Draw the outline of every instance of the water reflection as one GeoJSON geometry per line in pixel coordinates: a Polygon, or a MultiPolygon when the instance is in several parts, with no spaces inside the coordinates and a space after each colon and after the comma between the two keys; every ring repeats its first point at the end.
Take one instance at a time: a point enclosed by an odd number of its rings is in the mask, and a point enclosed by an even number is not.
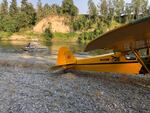
{"type": "Polygon", "coordinates": [[[58,41],[0,41],[0,52],[3,53],[1,52],[10,53],[21,53],[19,54],[23,53],[28,52],[28,54],[36,56],[34,55],[40,55],[40,56],[44,55],[45,56],[49,56],[51,54],[57,54],[58,51],[60,47],[65,46],[70,48],[74,53],[81,52],[85,49],[83,48],[87,45],[76,43],[78,42],[71,42],[64,40],[64,41],[62,40],[58,41]],[[26,52],[26,49],[24,49],[29,43],[31,44],[31,48],[29,48],[26,52]]]}
{"type": "Polygon", "coordinates": [[[107,53],[111,53],[113,51],[102,50],[98,50],[86,53],[83,52],[85,47],[86,47],[87,44],[81,44],[77,42],[74,41],[59,39],[54,40],[56,39],[49,41],[38,40],[30,41],[25,40],[27,41],[22,40],[24,41],[18,41],[20,40],[14,41],[0,41],[0,53],[4,53],[2,52],[9,53],[20,53],[18,54],[26,53],[32,56],[44,56],[57,55],[58,51],[60,47],[65,46],[71,49],[72,52],[76,54],[76,56],[82,57],[90,55],[90,56],[93,55],[103,54],[107,53]],[[31,44],[31,48],[27,49],[28,50],[24,49],[29,43],[31,44]]]}

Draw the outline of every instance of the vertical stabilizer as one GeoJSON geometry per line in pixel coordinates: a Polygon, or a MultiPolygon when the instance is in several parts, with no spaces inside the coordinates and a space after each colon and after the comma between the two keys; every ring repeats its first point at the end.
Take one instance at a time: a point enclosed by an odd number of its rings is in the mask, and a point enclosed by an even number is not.
{"type": "Polygon", "coordinates": [[[72,64],[76,64],[76,59],[72,52],[66,47],[61,47],[58,52],[57,65],[65,65],[72,64]]]}

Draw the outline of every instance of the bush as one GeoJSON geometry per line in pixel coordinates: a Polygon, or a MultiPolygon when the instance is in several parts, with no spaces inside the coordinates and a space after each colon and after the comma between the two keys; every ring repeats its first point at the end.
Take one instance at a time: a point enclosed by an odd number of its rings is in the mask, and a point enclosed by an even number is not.
{"type": "Polygon", "coordinates": [[[99,29],[95,29],[94,31],[90,32],[84,32],[79,35],[78,39],[79,43],[87,43],[85,42],[93,40],[99,37],[103,32],[103,31],[99,29]]]}
{"type": "Polygon", "coordinates": [[[1,37],[6,38],[7,38],[11,36],[12,34],[13,33],[9,32],[0,31],[0,38],[3,38],[1,37]]]}
{"type": "Polygon", "coordinates": [[[72,29],[75,31],[85,30],[90,28],[91,26],[90,20],[85,16],[79,16],[76,20],[72,21],[74,22],[70,24],[72,24],[72,29]]]}
{"type": "Polygon", "coordinates": [[[15,32],[19,31],[19,25],[17,19],[14,18],[9,16],[7,16],[3,18],[0,20],[0,29],[1,31],[10,32],[15,32]]]}
{"type": "Polygon", "coordinates": [[[46,40],[48,40],[54,37],[53,36],[53,35],[50,29],[48,28],[46,28],[44,34],[44,38],[45,36],[46,40]]]}
{"type": "Polygon", "coordinates": [[[57,32],[53,34],[54,37],[59,38],[66,39],[76,37],[78,35],[74,32],[66,33],[61,33],[57,32]]]}

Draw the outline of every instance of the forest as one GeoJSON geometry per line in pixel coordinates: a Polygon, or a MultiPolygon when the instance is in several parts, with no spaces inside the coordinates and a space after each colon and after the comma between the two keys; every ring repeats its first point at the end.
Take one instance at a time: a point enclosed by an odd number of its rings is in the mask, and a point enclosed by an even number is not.
{"type": "MultiPolygon", "coordinates": [[[[126,1],[124,0],[99,0],[99,1],[98,5],[93,2],[95,1],[91,0],[88,0],[88,10],[87,14],[80,14],[79,11],[78,7],[74,4],[73,0],[63,0],[61,4],[61,5],[54,4],[50,5],[48,3],[46,4],[42,4],[41,0],[38,0],[36,9],[34,5],[27,0],[22,0],[20,4],[22,5],[18,5],[16,0],[12,0],[9,5],[8,0],[3,0],[0,4],[0,32],[14,33],[26,28],[32,29],[39,21],[46,17],[50,15],[62,15],[68,17],[70,20],[69,25],[71,29],[71,32],[79,33],[78,37],[79,41],[80,42],[88,40],[92,40],[96,38],[105,32],[124,24],[130,23],[130,22],[144,17],[150,15],[150,7],[148,3],[148,0],[131,0],[131,3],[126,3],[126,1]]],[[[48,37],[52,37],[52,33],[50,29],[46,29],[45,32],[46,33],[48,37]]]]}

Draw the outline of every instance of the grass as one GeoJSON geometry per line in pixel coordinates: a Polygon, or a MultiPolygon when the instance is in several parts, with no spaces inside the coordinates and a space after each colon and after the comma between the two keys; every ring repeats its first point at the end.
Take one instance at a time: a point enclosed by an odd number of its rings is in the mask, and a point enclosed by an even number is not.
{"type": "Polygon", "coordinates": [[[112,22],[109,28],[107,29],[112,30],[119,27],[123,25],[124,24],[121,24],[115,21],[112,21],[112,22]]]}
{"type": "Polygon", "coordinates": [[[60,38],[64,39],[73,38],[78,36],[78,34],[74,32],[69,32],[71,33],[55,33],[53,34],[55,38],[60,38]]]}
{"type": "Polygon", "coordinates": [[[19,35],[24,35],[30,38],[36,38],[40,36],[41,34],[35,32],[30,28],[28,28],[24,29],[26,28],[22,29],[18,32],[14,33],[16,34],[19,35]]]}
{"type": "MultiPolygon", "coordinates": [[[[46,40],[46,42],[49,41],[47,42],[51,41],[51,38],[46,38],[44,33],[38,33],[34,32],[31,28],[29,29],[30,28],[26,29],[21,29],[19,32],[13,33],[6,32],[0,31],[0,40],[2,38],[9,39],[10,36],[14,34],[15,35],[20,35],[24,36],[28,39],[30,40],[31,39],[37,39],[45,42],[46,40]]],[[[53,38],[57,40],[63,40],[76,41],[78,36],[78,33],[72,32],[70,33],[53,33],[53,38]]]]}
{"type": "MultiPolygon", "coordinates": [[[[41,38],[39,39],[45,38],[44,33],[40,34],[41,33],[36,33],[31,29],[23,29],[18,32],[14,34],[23,35],[24,35],[30,38],[41,38]]],[[[55,32],[57,33],[53,33],[53,38],[61,39],[68,40],[70,37],[71,39],[77,37],[78,35],[78,34],[74,32],[66,33],[61,33],[55,32]]]]}
{"type": "Polygon", "coordinates": [[[9,32],[0,31],[0,38],[9,38],[12,34],[13,33],[9,32]]]}

